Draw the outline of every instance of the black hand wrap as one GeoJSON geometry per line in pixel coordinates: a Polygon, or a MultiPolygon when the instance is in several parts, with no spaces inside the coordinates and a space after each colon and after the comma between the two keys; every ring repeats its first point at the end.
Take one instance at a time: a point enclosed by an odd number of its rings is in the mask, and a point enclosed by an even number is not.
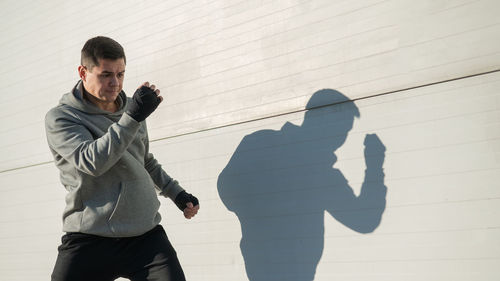
{"type": "Polygon", "coordinates": [[[187,203],[191,202],[193,205],[194,206],[199,205],[199,203],[198,199],[194,196],[190,194],[185,191],[181,191],[176,197],[174,201],[178,208],[182,211],[187,207],[187,203]]]}
{"type": "Polygon", "coordinates": [[[133,118],[137,121],[140,122],[144,120],[157,108],[161,101],[160,97],[155,93],[156,92],[149,87],[143,86],[141,88],[137,89],[132,98],[130,105],[128,106],[127,113],[133,118]]]}

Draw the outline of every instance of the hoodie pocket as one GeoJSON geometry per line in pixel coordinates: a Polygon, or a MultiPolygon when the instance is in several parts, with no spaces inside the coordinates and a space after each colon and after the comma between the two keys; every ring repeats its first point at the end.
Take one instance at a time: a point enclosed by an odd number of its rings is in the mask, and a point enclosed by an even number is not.
{"type": "Polygon", "coordinates": [[[120,193],[117,199],[115,207],[108,220],[109,227],[114,234],[128,236],[141,234],[155,226],[159,221],[159,214],[158,212],[160,204],[157,193],[151,180],[138,180],[134,181],[127,181],[121,183],[120,193]]]}

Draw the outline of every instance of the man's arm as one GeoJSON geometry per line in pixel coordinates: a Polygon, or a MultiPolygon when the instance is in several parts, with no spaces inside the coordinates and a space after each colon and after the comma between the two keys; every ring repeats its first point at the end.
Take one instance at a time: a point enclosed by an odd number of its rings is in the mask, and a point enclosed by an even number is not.
{"type": "Polygon", "coordinates": [[[199,209],[199,204],[198,199],[184,190],[177,181],[170,177],[161,167],[161,166],[151,153],[149,153],[149,139],[146,145],[145,167],[159,190],[162,196],[170,198],[183,213],[186,218],[189,219],[195,216],[199,209]]]}
{"type": "Polygon", "coordinates": [[[97,176],[101,175],[107,171],[120,159],[122,155],[134,138],[140,126],[140,122],[146,119],[158,106],[162,100],[160,92],[153,84],[151,87],[147,81],[135,91],[127,112],[123,114],[120,120],[109,127],[107,133],[95,140],[90,132],[80,121],[78,117],[71,113],[67,112],[60,108],[56,108],[49,111],[46,116],[45,120],[47,140],[51,149],[73,165],[76,169],[93,176],[97,176]]]}
{"type": "Polygon", "coordinates": [[[198,199],[194,196],[188,193],[180,186],[178,182],[172,178],[164,171],[159,163],[149,151],[149,138],[146,127],[146,141],[145,148],[146,146],[145,162],[145,169],[147,170],[156,186],[159,190],[161,195],[165,197],[170,198],[183,213],[186,218],[189,219],[195,216],[200,208],[198,199]]]}
{"type": "Polygon", "coordinates": [[[152,179],[155,184],[159,190],[161,195],[170,199],[174,201],[178,194],[184,190],[179,184],[178,182],[171,177],[163,170],[161,166],[151,153],[149,153],[149,145],[147,142],[146,146],[145,167],[152,179]]]}
{"type": "Polygon", "coordinates": [[[92,176],[97,176],[101,175],[107,171],[117,162],[134,138],[140,126],[140,124],[127,114],[123,114],[120,120],[109,127],[107,133],[100,138],[94,139],[91,133],[85,126],[81,124],[78,118],[62,111],[57,108],[48,112],[45,119],[46,133],[49,146],[53,150],[77,169],[92,176]]]}

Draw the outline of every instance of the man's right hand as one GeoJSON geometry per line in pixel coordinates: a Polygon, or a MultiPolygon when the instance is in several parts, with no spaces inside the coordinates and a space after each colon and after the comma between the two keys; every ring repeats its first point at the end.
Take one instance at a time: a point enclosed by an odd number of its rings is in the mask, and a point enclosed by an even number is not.
{"type": "Polygon", "coordinates": [[[137,89],[132,98],[132,103],[128,106],[127,113],[138,122],[145,120],[152,112],[156,110],[156,109],[163,99],[160,95],[160,90],[156,88],[154,84],[150,86],[149,82],[145,82],[141,87],[137,89]]]}

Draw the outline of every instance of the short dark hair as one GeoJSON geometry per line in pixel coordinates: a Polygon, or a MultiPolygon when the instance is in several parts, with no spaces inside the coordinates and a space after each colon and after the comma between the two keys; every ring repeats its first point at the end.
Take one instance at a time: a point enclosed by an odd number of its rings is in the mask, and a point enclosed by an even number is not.
{"type": "Polygon", "coordinates": [[[124,49],[119,43],[112,39],[107,37],[102,36],[98,36],[88,40],[83,47],[81,51],[81,65],[85,66],[91,70],[95,66],[99,66],[98,59],[109,59],[114,60],[118,59],[123,58],[126,64],[126,59],[124,49]]]}

